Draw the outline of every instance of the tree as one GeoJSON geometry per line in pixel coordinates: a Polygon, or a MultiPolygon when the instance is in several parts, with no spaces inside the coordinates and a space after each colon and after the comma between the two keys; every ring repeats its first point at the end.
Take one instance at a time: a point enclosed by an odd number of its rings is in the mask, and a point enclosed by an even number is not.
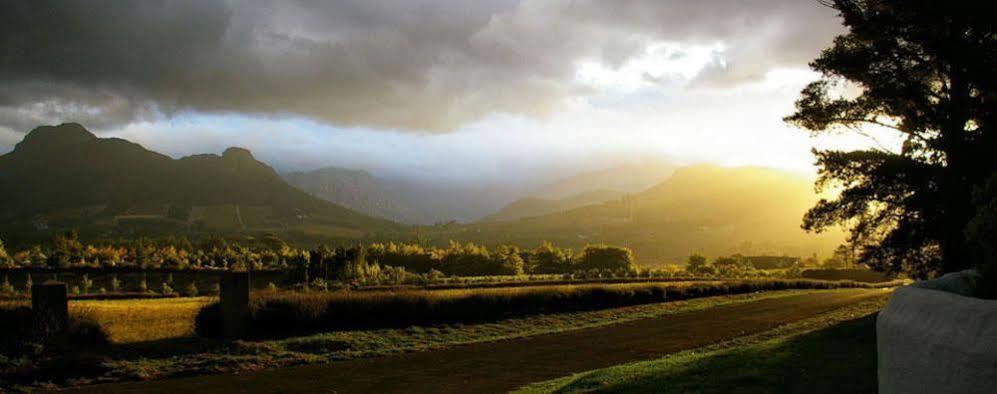
{"type": "Polygon", "coordinates": [[[535,274],[558,274],[571,273],[574,269],[573,256],[570,250],[557,248],[550,243],[545,241],[539,246],[533,250],[528,259],[527,264],[527,272],[535,274]]]}
{"type": "Polygon", "coordinates": [[[627,248],[603,245],[586,245],[578,257],[578,269],[586,270],[615,271],[622,269],[628,271],[636,271],[637,269],[633,252],[627,248]]]}
{"type": "Polygon", "coordinates": [[[859,249],[859,259],[876,269],[894,272],[904,271],[921,278],[971,267],[964,230],[976,211],[971,201],[973,189],[981,185],[997,168],[997,137],[995,133],[997,76],[997,8],[992,2],[913,0],[818,0],[838,10],[849,32],[839,36],[810,66],[824,76],[803,89],[795,112],[785,120],[815,133],[846,132],[869,136],[873,133],[891,133],[903,142],[895,149],[880,147],[854,151],[814,150],[819,168],[818,188],[841,187],[838,197],[820,200],[804,217],[803,228],[817,232],[836,225],[849,226],[851,243],[859,249]]]}
{"type": "Polygon", "coordinates": [[[491,270],[501,275],[522,275],[525,273],[524,269],[525,263],[521,256],[518,247],[506,245],[501,245],[491,254],[494,266],[491,270]]]}
{"type": "Polygon", "coordinates": [[[0,264],[4,264],[10,260],[10,258],[6,250],[2,239],[0,239],[0,264]]]}
{"type": "Polygon", "coordinates": [[[686,271],[695,275],[711,275],[715,273],[714,267],[708,264],[706,257],[698,254],[689,255],[686,266],[686,271]]]}
{"type": "Polygon", "coordinates": [[[843,244],[836,248],[831,257],[828,258],[821,264],[822,268],[831,269],[847,269],[854,268],[857,263],[854,251],[849,245],[843,244]]]}
{"type": "Polygon", "coordinates": [[[722,257],[717,257],[713,263],[713,267],[719,275],[730,277],[742,276],[754,270],[754,268],[750,261],[740,255],[732,255],[734,256],[722,257]]]}
{"type": "Polygon", "coordinates": [[[974,260],[978,262],[980,272],[986,280],[980,281],[977,288],[977,296],[993,299],[997,297],[997,272],[997,176],[993,176],[984,187],[977,189],[974,195],[976,205],[978,210],[976,215],[967,227],[966,233],[974,260]]]}

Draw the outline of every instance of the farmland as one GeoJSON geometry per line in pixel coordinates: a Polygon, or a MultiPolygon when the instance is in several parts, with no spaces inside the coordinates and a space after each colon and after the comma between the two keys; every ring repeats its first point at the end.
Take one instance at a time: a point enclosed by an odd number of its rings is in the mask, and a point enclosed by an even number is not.
{"type": "MultiPolygon", "coordinates": [[[[228,342],[198,336],[197,316],[209,310],[214,299],[209,297],[126,300],[79,300],[70,303],[71,313],[95,322],[105,333],[111,344],[85,350],[87,363],[97,362],[97,366],[77,375],[50,378],[55,385],[72,385],[121,380],[142,380],[196,374],[253,371],[268,368],[385,356],[402,352],[423,351],[461,345],[588,329],[766,300],[859,290],[817,290],[843,286],[876,287],[845,282],[781,281],[779,287],[787,290],[760,292],[736,292],[738,284],[757,286],[766,282],[752,281],[681,282],[594,284],[428,290],[301,292],[256,293],[253,304],[258,306],[253,315],[263,340],[228,342]],[[334,313],[344,324],[308,327],[307,315],[274,314],[274,301],[315,300],[339,305],[334,313]],[[545,313],[529,313],[513,300],[549,300],[553,293],[564,305],[577,304],[586,306],[566,309],[539,305],[531,308],[545,313]],[[390,325],[369,317],[398,312],[414,305],[444,305],[404,315],[393,315],[390,325]],[[653,294],[652,288],[673,296],[666,303],[661,299],[618,298],[622,295],[653,294]],[[480,309],[499,312],[493,316],[467,315],[464,311],[472,303],[480,309]],[[305,321],[286,320],[280,331],[278,316],[297,318],[305,321]],[[602,301],[592,304],[591,294],[599,294],[602,301]],[[499,300],[490,306],[481,304],[482,300],[499,300]],[[399,300],[423,300],[418,302],[397,304],[399,300]]],[[[4,386],[24,386],[17,373],[4,386]]],[[[13,358],[3,368],[11,368],[30,359],[13,358]]],[[[37,367],[60,361],[43,356],[37,367]]]]}
{"type": "Polygon", "coordinates": [[[649,393],[676,392],[726,393],[733,391],[748,393],[798,392],[823,393],[838,393],[843,392],[866,393],[876,392],[875,314],[869,314],[877,309],[880,300],[861,304],[818,317],[790,324],[772,331],[694,350],[677,353],[655,360],[630,363],[603,369],[579,373],[561,378],[529,385],[515,392],[521,394],[605,392],[649,393]]]}
{"type": "Polygon", "coordinates": [[[131,343],[192,336],[194,332],[194,318],[200,309],[212,300],[207,297],[187,298],[139,299],[115,300],[83,300],[70,303],[72,313],[86,314],[100,323],[113,343],[131,343]]]}
{"type": "MultiPolygon", "coordinates": [[[[444,390],[504,391],[533,382],[633,360],[640,360],[756,334],[780,335],[826,325],[877,310],[889,292],[879,290],[847,289],[839,290],[795,290],[697,299],[588,312],[534,316],[491,323],[336,332],[281,340],[236,343],[222,350],[134,361],[119,361],[107,364],[131,380],[200,374],[205,369],[215,372],[238,372],[244,375],[236,381],[224,375],[157,381],[154,386],[146,384],[119,386],[130,390],[232,390],[235,384],[261,388],[278,382],[288,390],[310,391],[331,388],[347,392],[377,391],[388,392],[437,392],[444,390]],[[281,369],[270,368],[303,364],[310,365],[281,369]]],[[[93,387],[82,392],[98,392],[111,387],[93,387]]]]}

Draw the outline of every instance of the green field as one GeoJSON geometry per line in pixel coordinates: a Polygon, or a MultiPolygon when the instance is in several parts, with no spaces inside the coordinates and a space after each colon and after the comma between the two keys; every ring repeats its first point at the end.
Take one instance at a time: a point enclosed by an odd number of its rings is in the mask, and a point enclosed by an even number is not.
{"type": "MultiPolygon", "coordinates": [[[[303,364],[324,363],[333,360],[347,360],[446,348],[455,346],[578,331],[718,307],[810,294],[824,294],[857,290],[785,290],[726,296],[710,297],[590,311],[534,315],[472,324],[447,324],[417,325],[399,328],[335,331],[274,340],[226,342],[193,336],[195,317],[201,307],[213,300],[207,297],[134,300],[72,301],[71,310],[74,315],[83,315],[96,321],[108,335],[111,343],[107,349],[88,349],[77,355],[88,368],[76,372],[75,367],[51,379],[51,383],[61,386],[91,383],[97,381],[144,380],[180,376],[251,371],[303,364]]],[[[37,382],[0,382],[5,387],[37,387],[37,382]]],[[[49,359],[37,365],[43,368],[50,363],[66,364],[58,359],[49,359]]],[[[432,291],[452,296],[469,290],[432,291]]],[[[22,362],[12,358],[4,368],[14,368],[22,362]]],[[[510,289],[488,289],[505,293],[510,289]]]]}
{"type": "Polygon", "coordinates": [[[209,341],[202,342],[203,350],[190,354],[181,354],[112,362],[108,365],[125,377],[143,379],[200,374],[206,371],[219,372],[233,372],[257,370],[261,368],[372,357],[512,339],[597,328],[621,323],[756,301],[824,292],[829,290],[788,290],[784,291],[706,298],[585,312],[540,315],[478,324],[451,324],[375,330],[340,331],[277,340],[237,342],[229,346],[215,346],[209,341]]]}
{"type": "Polygon", "coordinates": [[[877,392],[875,317],[874,313],[883,300],[876,304],[859,305],[836,313],[783,327],[772,332],[702,349],[675,354],[657,360],[632,363],[583,373],[531,385],[519,390],[518,393],[600,393],[604,392],[649,393],[673,392],[678,393],[871,393],[877,392]]]}

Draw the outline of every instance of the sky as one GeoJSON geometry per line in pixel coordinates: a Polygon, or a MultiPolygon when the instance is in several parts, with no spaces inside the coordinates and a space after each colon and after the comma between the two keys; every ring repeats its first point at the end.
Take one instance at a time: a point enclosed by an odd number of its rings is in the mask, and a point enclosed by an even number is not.
{"type": "Polygon", "coordinates": [[[95,3],[87,1],[12,0],[0,7],[0,152],[8,151],[34,126],[74,121],[102,136],[122,137],[175,157],[199,153],[220,153],[228,146],[243,146],[280,171],[308,170],[326,166],[366,169],[379,176],[482,183],[523,179],[555,179],[576,172],[647,160],[775,167],[812,174],[812,146],[858,146],[867,142],[831,136],[817,139],[782,122],[804,86],[818,77],[806,65],[842,31],[836,12],[810,0],[640,0],[322,1],[124,0],[95,3]]]}

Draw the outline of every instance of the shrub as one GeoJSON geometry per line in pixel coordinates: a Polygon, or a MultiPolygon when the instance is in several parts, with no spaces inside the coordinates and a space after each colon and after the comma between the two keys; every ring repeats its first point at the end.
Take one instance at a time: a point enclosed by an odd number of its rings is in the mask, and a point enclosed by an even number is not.
{"type": "Polygon", "coordinates": [[[0,281],[0,294],[15,294],[16,290],[12,284],[11,284],[7,275],[4,275],[1,283],[0,281]]]}
{"type": "Polygon", "coordinates": [[[77,311],[71,312],[67,329],[58,336],[44,336],[49,330],[38,326],[30,306],[26,303],[9,303],[0,305],[0,334],[0,355],[14,356],[42,351],[64,352],[65,347],[94,346],[106,346],[109,342],[109,338],[106,332],[92,316],[86,311],[77,311]]]}
{"type": "Polygon", "coordinates": [[[184,289],[184,290],[183,294],[186,296],[191,297],[196,297],[199,293],[199,291],[197,287],[195,282],[191,281],[184,289]]]}
{"type": "Polygon", "coordinates": [[[93,285],[93,281],[91,280],[87,274],[83,274],[81,280],[81,286],[84,294],[89,294],[90,290],[93,285]]]}

